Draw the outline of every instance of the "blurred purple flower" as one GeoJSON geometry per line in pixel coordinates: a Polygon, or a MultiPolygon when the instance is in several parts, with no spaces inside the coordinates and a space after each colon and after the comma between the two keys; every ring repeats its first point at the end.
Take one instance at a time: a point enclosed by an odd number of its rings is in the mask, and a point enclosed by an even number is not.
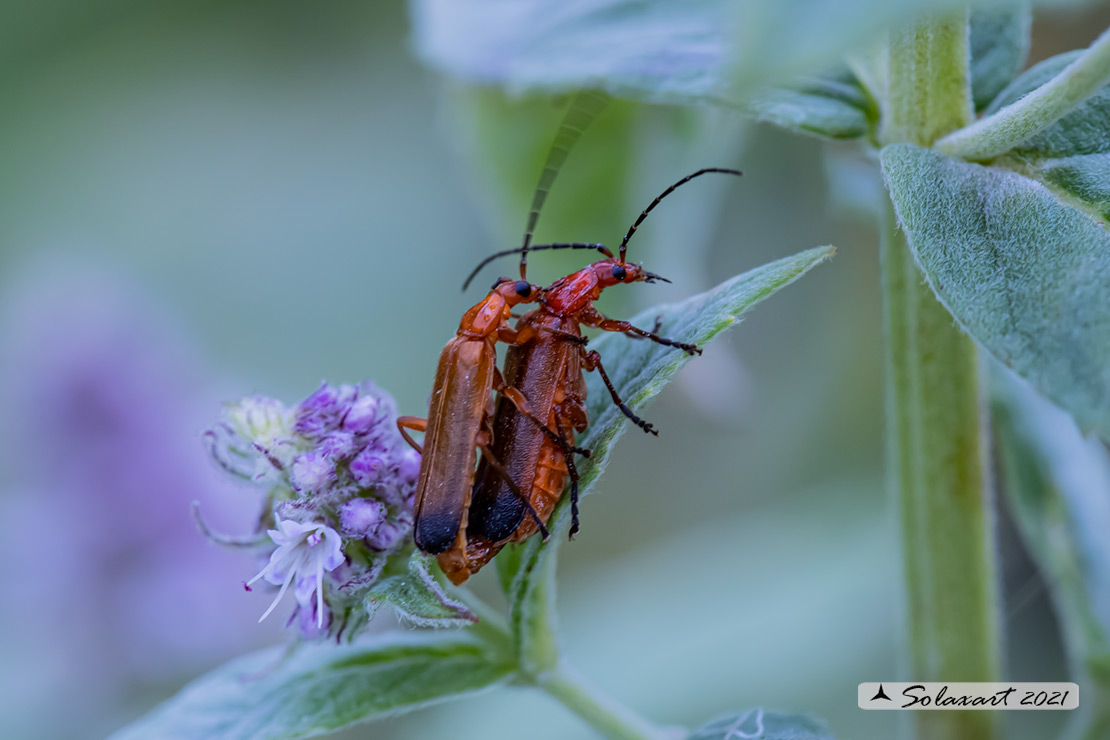
{"type": "Polygon", "coordinates": [[[232,587],[224,582],[236,556],[209,546],[197,533],[188,511],[191,500],[203,497],[208,514],[221,524],[250,516],[257,504],[246,497],[227,495],[235,488],[197,453],[197,438],[207,419],[202,416],[222,394],[173,321],[152,300],[119,274],[72,259],[42,258],[39,263],[7,274],[0,309],[0,515],[7,521],[39,522],[0,539],[0,559],[19,561],[32,551],[40,578],[16,579],[5,588],[11,604],[35,604],[35,609],[12,609],[0,614],[0,634],[15,635],[25,645],[42,645],[38,656],[15,661],[7,640],[0,646],[12,673],[53,672],[41,681],[51,689],[40,701],[55,704],[59,695],[78,697],[73,710],[93,735],[97,716],[112,712],[127,692],[195,673],[267,637],[252,631],[251,604],[237,607],[242,618],[227,606],[232,587]],[[47,527],[55,547],[41,548],[42,527],[47,527]],[[74,604],[79,604],[80,619],[74,623],[74,604]]]}

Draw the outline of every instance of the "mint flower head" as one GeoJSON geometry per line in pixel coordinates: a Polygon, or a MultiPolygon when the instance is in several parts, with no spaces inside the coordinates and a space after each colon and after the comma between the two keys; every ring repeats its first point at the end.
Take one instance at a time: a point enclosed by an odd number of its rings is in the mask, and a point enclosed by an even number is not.
{"type": "Polygon", "coordinates": [[[241,481],[265,490],[264,506],[252,537],[233,539],[206,532],[219,543],[254,547],[267,559],[255,576],[243,584],[248,588],[261,581],[278,588],[262,620],[271,614],[292,586],[297,606],[290,620],[306,637],[352,637],[369,618],[364,602],[367,592],[390,567],[390,562],[410,554],[413,510],[419,455],[405,443],[396,426],[396,405],[391,397],[368,380],[360,384],[333,386],[325,383],[303,401],[292,408],[275,399],[256,395],[228,407],[219,423],[206,432],[211,457],[223,469],[241,481]]]}

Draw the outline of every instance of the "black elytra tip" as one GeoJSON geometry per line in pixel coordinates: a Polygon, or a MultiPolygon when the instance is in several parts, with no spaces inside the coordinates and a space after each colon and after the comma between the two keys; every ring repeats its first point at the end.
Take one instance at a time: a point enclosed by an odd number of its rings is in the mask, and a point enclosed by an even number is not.
{"type": "Polygon", "coordinates": [[[450,549],[456,540],[460,524],[459,517],[451,512],[431,513],[424,511],[415,523],[413,532],[416,545],[422,551],[429,554],[437,555],[450,549]]]}
{"type": "Polygon", "coordinates": [[[525,508],[520,498],[504,487],[491,501],[483,497],[475,498],[469,511],[468,532],[492,541],[504,540],[511,536],[525,517],[525,508]]]}

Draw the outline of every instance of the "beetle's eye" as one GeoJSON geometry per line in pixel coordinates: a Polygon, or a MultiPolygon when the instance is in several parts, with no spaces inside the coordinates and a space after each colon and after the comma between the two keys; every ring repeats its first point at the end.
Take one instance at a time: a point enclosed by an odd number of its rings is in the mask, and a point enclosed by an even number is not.
{"type": "Polygon", "coordinates": [[[520,280],[515,285],[515,292],[524,299],[530,295],[532,288],[531,284],[525,280],[520,280]]]}
{"type": "Polygon", "coordinates": [[[623,281],[626,277],[626,271],[624,266],[619,264],[613,266],[612,271],[612,277],[619,281],[623,281]]]}

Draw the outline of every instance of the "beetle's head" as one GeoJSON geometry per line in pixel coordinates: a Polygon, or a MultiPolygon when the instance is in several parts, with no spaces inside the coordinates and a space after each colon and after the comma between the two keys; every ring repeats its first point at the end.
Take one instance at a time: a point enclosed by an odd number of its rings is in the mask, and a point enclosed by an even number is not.
{"type": "Polygon", "coordinates": [[[542,295],[543,289],[524,280],[517,280],[507,277],[499,277],[491,287],[491,292],[497,292],[503,297],[509,306],[515,306],[522,303],[530,303],[538,301],[542,295]]]}
{"type": "Polygon", "coordinates": [[[647,282],[652,283],[658,281],[671,282],[667,279],[646,270],[636,263],[623,262],[618,258],[610,258],[595,262],[592,266],[598,281],[599,287],[604,288],[623,283],[647,282]]]}

